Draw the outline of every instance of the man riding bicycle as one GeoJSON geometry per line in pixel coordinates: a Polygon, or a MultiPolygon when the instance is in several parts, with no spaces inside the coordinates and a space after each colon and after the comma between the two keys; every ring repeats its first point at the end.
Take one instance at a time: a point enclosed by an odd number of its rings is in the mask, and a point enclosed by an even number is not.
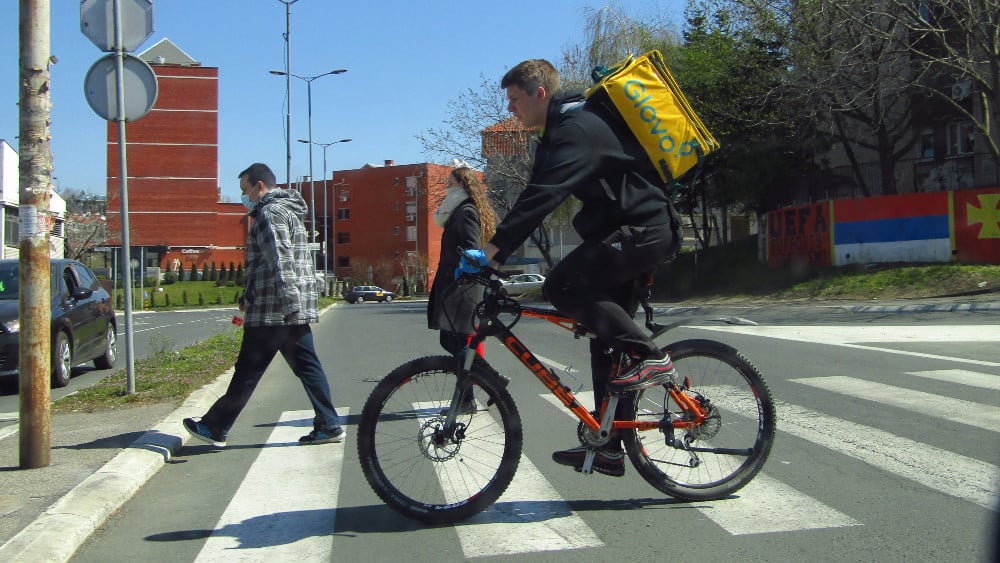
{"type": "MultiPolygon", "coordinates": [[[[548,60],[534,59],[522,62],[507,72],[500,83],[508,98],[508,110],[526,127],[539,132],[530,181],[480,256],[485,260],[502,264],[565,199],[574,195],[583,205],[572,221],[583,242],[548,273],[542,292],[552,304],[597,335],[590,345],[594,396],[599,405],[608,387],[614,392],[626,392],[663,383],[675,374],[670,357],[658,348],[647,333],[633,322],[628,302],[633,280],[674,256],[679,245],[678,224],[665,191],[659,185],[659,176],[632,135],[613,126],[609,116],[586,104],[583,95],[559,93],[559,73],[548,60]],[[611,358],[605,351],[611,344],[628,353],[635,360],[618,376],[608,382],[611,358]]],[[[614,439],[596,453],[592,469],[612,476],[624,475],[624,456],[619,439],[614,439]]],[[[588,450],[582,446],[553,453],[554,462],[581,469],[588,450]]]]}

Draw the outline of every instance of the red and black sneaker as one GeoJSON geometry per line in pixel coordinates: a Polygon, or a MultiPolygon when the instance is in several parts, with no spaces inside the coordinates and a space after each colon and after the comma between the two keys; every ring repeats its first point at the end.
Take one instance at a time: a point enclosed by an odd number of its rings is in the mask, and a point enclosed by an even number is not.
{"type": "Polygon", "coordinates": [[[634,391],[658,385],[673,379],[676,372],[669,354],[664,354],[663,358],[650,358],[637,363],[628,370],[608,382],[609,389],[617,393],[622,393],[634,391]]]}

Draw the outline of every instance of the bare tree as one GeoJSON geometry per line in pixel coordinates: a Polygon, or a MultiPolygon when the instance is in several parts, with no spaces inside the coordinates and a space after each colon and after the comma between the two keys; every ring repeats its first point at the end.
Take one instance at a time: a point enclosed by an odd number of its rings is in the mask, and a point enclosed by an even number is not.
{"type": "Polygon", "coordinates": [[[887,40],[891,34],[920,72],[911,86],[933,97],[973,123],[995,160],[1000,161],[1000,33],[1000,0],[926,0],[918,2],[906,0],[883,0],[872,2],[868,9],[879,18],[896,18],[901,30],[887,30],[869,23],[870,17],[862,19],[857,12],[855,2],[838,0],[836,6],[846,26],[863,25],[870,34],[887,40]],[[974,105],[964,103],[966,96],[956,95],[955,87],[965,88],[978,103],[974,105]]]}
{"type": "MultiPolygon", "coordinates": [[[[484,181],[487,186],[489,199],[500,217],[505,216],[529,180],[534,134],[521,126],[507,111],[507,99],[497,80],[482,76],[478,89],[470,88],[448,103],[449,117],[440,128],[432,129],[416,136],[427,154],[434,158],[454,164],[455,160],[463,161],[472,167],[484,170],[484,181]]],[[[553,214],[529,237],[538,248],[549,266],[553,266],[550,250],[552,245],[548,235],[550,226],[566,223],[563,215],[553,214]]]]}

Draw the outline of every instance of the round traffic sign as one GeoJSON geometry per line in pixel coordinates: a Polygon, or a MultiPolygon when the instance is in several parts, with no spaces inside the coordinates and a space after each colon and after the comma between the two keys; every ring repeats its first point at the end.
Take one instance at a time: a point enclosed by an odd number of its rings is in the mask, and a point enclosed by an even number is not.
{"type": "Polygon", "coordinates": [[[158,83],[155,73],[146,62],[130,54],[123,54],[124,111],[120,112],[117,95],[116,66],[116,55],[109,54],[95,62],[86,75],[84,84],[85,96],[90,106],[98,115],[107,120],[118,121],[120,114],[125,121],[135,121],[146,115],[154,105],[158,94],[158,83]]]}

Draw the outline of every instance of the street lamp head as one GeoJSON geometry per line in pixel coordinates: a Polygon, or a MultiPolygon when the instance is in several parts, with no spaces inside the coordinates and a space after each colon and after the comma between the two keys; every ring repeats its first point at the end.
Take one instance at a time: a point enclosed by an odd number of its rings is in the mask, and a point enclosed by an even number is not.
{"type": "Polygon", "coordinates": [[[287,75],[287,73],[283,71],[274,70],[270,70],[269,73],[273,75],[283,76],[287,75]]]}
{"type": "Polygon", "coordinates": [[[340,143],[350,142],[353,140],[349,138],[345,138],[335,142],[340,143]]]}
{"type": "Polygon", "coordinates": [[[333,70],[326,74],[341,74],[347,72],[347,69],[336,69],[334,70],[333,70]]]}

